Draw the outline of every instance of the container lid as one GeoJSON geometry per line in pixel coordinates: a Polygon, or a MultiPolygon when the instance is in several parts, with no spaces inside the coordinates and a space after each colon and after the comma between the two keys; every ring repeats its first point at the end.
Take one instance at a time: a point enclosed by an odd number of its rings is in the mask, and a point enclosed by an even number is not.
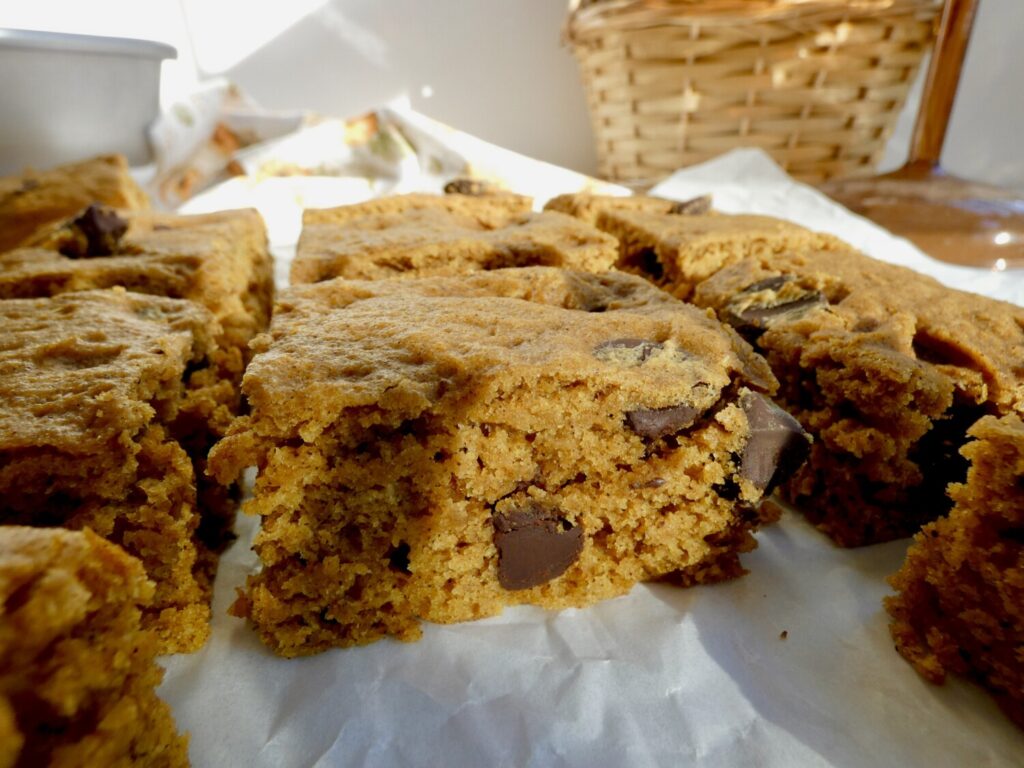
{"type": "Polygon", "coordinates": [[[138,39],[12,29],[0,29],[0,49],[9,48],[36,49],[66,52],[68,51],[105,54],[125,55],[155,59],[177,59],[177,51],[173,46],[160,42],[138,39]]]}

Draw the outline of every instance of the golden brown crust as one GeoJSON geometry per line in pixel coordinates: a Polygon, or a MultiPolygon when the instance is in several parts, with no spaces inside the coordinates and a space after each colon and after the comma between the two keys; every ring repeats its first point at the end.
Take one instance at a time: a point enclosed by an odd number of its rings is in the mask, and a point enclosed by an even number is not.
{"type": "Polygon", "coordinates": [[[749,257],[770,257],[777,254],[828,251],[844,253],[852,248],[833,236],[808,230],[790,222],[766,216],[746,214],[659,215],[648,211],[611,209],[598,213],[597,226],[617,238],[620,250],[618,267],[641,275],[664,287],[681,299],[689,299],[695,286],[728,265],[749,257]]]}
{"type": "Polygon", "coordinates": [[[600,215],[607,212],[624,211],[635,211],[658,214],[667,214],[677,205],[675,201],[652,197],[640,196],[610,196],[585,193],[573,193],[560,195],[550,199],[544,206],[544,210],[559,212],[575,217],[591,225],[597,225],[600,215]]]}
{"type": "Polygon", "coordinates": [[[123,209],[145,209],[149,207],[149,201],[145,193],[130,176],[125,158],[120,155],[108,155],[43,171],[27,170],[19,175],[0,178],[0,252],[16,247],[41,227],[66,218],[93,203],[100,203],[123,209]]]}
{"type": "Polygon", "coordinates": [[[542,265],[601,271],[609,269],[616,259],[615,241],[590,226],[559,213],[524,213],[519,205],[498,204],[504,197],[409,195],[332,209],[307,211],[291,277],[292,284],[316,282],[332,278],[369,279],[454,275],[483,270],[542,265]]]}
{"type": "Polygon", "coordinates": [[[247,343],[268,325],[273,293],[272,267],[263,220],[255,210],[244,209],[186,216],[145,212],[119,211],[115,213],[128,227],[108,254],[83,257],[63,255],[83,252],[82,235],[73,219],[61,221],[36,233],[23,247],[0,255],[0,298],[26,298],[57,295],[64,292],[122,286],[132,291],[195,301],[208,309],[222,326],[218,344],[222,351],[217,363],[227,375],[238,379],[248,357],[247,343]]]}
{"type": "Polygon", "coordinates": [[[0,765],[97,765],[188,766],[187,737],[178,735],[169,707],[154,694],[164,672],[156,665],[157,639],[140,628],[140,608],[150,603],[154,590],[139,562],[87,530],[81,532],[2,526],[0,530],[0,735],[0,765]]]}

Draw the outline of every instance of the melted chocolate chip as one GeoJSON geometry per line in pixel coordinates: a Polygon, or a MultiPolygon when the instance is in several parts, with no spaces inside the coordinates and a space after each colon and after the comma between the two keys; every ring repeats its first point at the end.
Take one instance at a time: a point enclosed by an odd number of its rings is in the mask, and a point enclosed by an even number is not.
{"type": "Polygon", "coordinates": [[[739,320],[759,328],[765,327],[773,320],[783,318],[794,319],[808,310],[825,303],[823,296],[819,293],[814,293],[797,299],[780,304],[768,306],[752,306],[738,313],[739,320]]]}
{"type": "Polygon", "coordinates": [[[636,409],[626,412],[626,422],[630,429],[642,438],[653,440],[674,434],[690,426],[695,422],[701,411],[688,405],[679,405],[653,409],[643,408],[636,409]]]}
{"type": "Polygon", "coordinates": [[[758,281],[744,288],[741,293],[746,294],[756,293],[767,290],[777,290],[787,283],[791,282],[795,279],[790,275],[778,275],[758,281]]]}
{"type": "Polygon", "coordinates": [[[71,224],[72,230],[80,234],[81,238],[75,238],[75,242],[61,249],[62,254],[71,258],[86,258],[112,255],[116,251],[118,243],[128,229],[128,223],[119,217],[114,210],[97,204],[92,204],[77,218],[71,224]]]}
{"type": "Polygon", "coordinates": [[[583,546],[582,526],[570,524],[556,508],[546,507],[537,502],[529,501],[523,505],[504,513],[496,513],[493,517],[494,541],[499,553],[498,572],[499,585],[508,590],[528,589],[545,583],[561,575],[578,558],[583,546]]]}
{"type": "Polygon", "coordinates": [[[780,483],[787,479],[803,464],[809,453],[810,438],[796,419],[761,394],[748,393],[742,396],[740,404],[747,417],[750,430],[750,437],[741,457],[739,475],[767,495],[780,483]]]}
{"type": "Polygon", "coordinates": [[[726,320],[749,339],[756,339],[776,321],[795,319],[814,308],[828,303],[822,293],[815,291],[795,291],[785,298],[759,297],[753,300],[753,295],[769,292],[776,292],[795,279],[789,275],[780,275],[767,278],[749,285],[736,295],[726,308],[724,314],[726,320]]]}
{"type": "Polygon", "coordinates": [[[600,360],[620,359],[642,363],[648,359],[657,351],[663,348],[662,343],[636,338],[620,338],[602,342],[594,348],[594,355],[600,360]]]}
{"type": "Polygon", "coordinates": [[[704,195],[685,201],[677,202],[669,209],[668,213],[679,215],[700,215],[708,213],[711,209],[712,203],[712,199],[710,195],[704,195]]]}
{"type": "Polygon", "coordinates": [[[482,181],[466,178],[459,178],[448,182],[444,187],[445,194],[457,194],[477,196],[482,196],[490,193],[493,188],[490,184],[482,181]]]}

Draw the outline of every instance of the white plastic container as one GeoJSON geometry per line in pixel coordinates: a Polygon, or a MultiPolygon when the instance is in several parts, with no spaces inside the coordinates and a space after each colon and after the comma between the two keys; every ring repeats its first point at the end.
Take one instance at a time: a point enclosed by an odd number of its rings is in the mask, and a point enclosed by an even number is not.
{"type": "Polygon", "coordinates": [[[0,29],[0,174],[16,172],[27,166],[42,168],[103,153],[120,152],[133,164],[142,164],[151,158],[146,129],[159,112],[160,65],[163,59],[176,58],[177,52],[171,45],[135,39],[0,29]]]}

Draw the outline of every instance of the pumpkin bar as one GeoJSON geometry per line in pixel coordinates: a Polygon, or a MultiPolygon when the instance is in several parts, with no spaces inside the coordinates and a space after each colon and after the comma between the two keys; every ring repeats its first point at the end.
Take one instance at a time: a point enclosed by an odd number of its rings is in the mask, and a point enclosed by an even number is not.
{"type": "Polygon", "coordinates": [[[143,614],[143,625],[156,631],[164,651],[194,650],[203,644],[208,633],[210,589],[217,551],[230,527],[234,506],[196,508],[196,468],[206,456],[189,457],[190,446],[211,444],[210,424],[225,407],[220,387],[205,385],[203,374],[215,352],[216,323],[207,311],[190,302],[111,290],[61,294],[51,299],[0,300],[0,325],[4,330],[0,353],[0,394],[5,406],[0,412],[0,523],[47,527],[90,528],[140,559],[156,585],[155,599],[143,614]]]}
{"type": "Polygon", "coordinates": [[[108,155],[43,171],[28,170],[18,175],[0,178],[0,252],[16,247],[29,237],[39,228],[75,215],[90,204],[97,203],[124,209],[149,209],[149,200],[145,193],[130,176],[127,162],[122,155],[108,155]]]}
{"type": "Polygon", "coordinates": [[[682,299],[689,299],[696,284],[709,277],[724,266],[746,258],[768,257],[775,254],[820,251],[849,252],[851,247],[833,236],[812,231],[790,222],[766,216],[747,214],[726,214],[702,210],[682,204],[679,208],[664,214],[643,210],[605,208],[597,214],[597,228],[614,236],[619,244],[618,268],[643,276],[682,299]]]}
{"type": "Polygon", "coordinates": [[[781,383],[778,400],[816,437],[808,462],[782,490],[817,525],[842,546],[857,546],[908,536],[950,509],[945,485],[965,478],[967,464],[959,452],[969,427],[982,416],[1024,413],[1024,308],[949,288],[921,274],[850,251],[790,253],[748,258],[724,267],[696,287],[692,300],[735,326],[766,358],[781,383]]]}
{"type": "Polygon", "coordinates": [[[580,221],[558,213],[529,213],[529,199],[514,195],[414,194],[380,199],[332,209],[311,209],[304,212],[303,227],[291,273],[291,284],[318,282],[336,277],[367,280],[450,275],[509,267],[554,266],[599,271],[611,269],[618,255],[613,238],[580,221]]]}
{"type": "Polygon", "coordinates": [[[260,469],[247,511],[263,517],[255,547],[262,564],[232,610],[249,619],[267,645],[287,657],[394,636],[409,641],[420,636],[420,620],[448,623],[497,614],[507,605],[582,606],[629,591],[636,582],[665,577],[687,584],[730,578],[742,573],[737,555],[755,546],[749,531],[762,521],[758,503],[806,455],[807,439],[797,423],[765,397],[777,386],[767,366],[739,336],[710,317],[634,277],[537,267],[476,273],[459,278],[329,282],[293,287],[281,300],[242,384],[253,411],[240,418],[211,455],[211,467],[225,483],[251,464],[260,469]]]}
{"type": "Polygon", "coordinates": [[[273,293],[272,264],[263,220],[255,210],[248,209],[184,216],[147,212],[118,211],[102,205],[91,205],[73,217],[44,228],[27,241],[27,247],[0,254],[0,298],[24,298],[50,296],[71,291],[122,286],[131,291],[194,300],[208,309],[221,326],[216,363],[219,374],[238,381],[248,358],[248,341],[268,325],[273,293]]]}
{"type": "Polygon", "coordinates": [[[1024,729],[1024,514],[1024,424],[1016,415],[1001,418],[985,417],[970,429],[971,440],[961,451],[972,462],[965,482],[949,486],[954,505],[949,515],[927,525],[916,535],[903,568],[890,580],[898,594],[885,601],[893,620],[891,628],[897,649],[929,681],[942,684],[948,672],[965,676],[989,690],[1016,724],[1024,729]]]}
{"type": "Polygon", "coordinates": [[[678,201],[646,196],[620,196],[598,195],[584,192],[559,195],[550,199],[544,206],[544,210],[564,213],[596,226],[600,217],[605,212],[630,211],[659,214],[684,214],[689,215],[708,214],[712,213],[712,198],[706,195],[685,201],[678,201]]]}
{"type": "Polygon", "coordinates": [[[159,647],[155,636],[140,627],[140,612],[153,598],[153,586],[138,561],[91,532],[0,526],[0,766],[147,766],[169,768],[188,765],[188,737],[178,734],[170,708],[155,693],[164,673],[155,660],[159,647]]]}

